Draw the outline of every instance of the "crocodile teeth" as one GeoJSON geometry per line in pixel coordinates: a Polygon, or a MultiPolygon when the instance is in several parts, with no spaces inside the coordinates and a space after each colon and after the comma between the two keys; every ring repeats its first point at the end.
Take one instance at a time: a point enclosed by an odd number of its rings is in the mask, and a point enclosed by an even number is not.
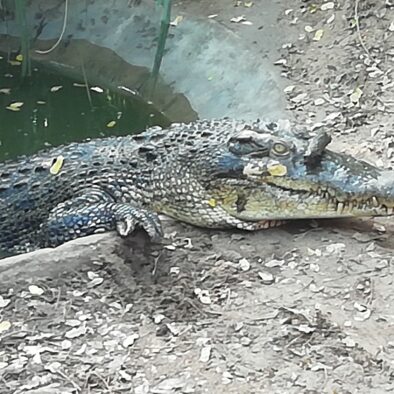
{"type": "Polygon", "coordinates": [[[383,207],[385,210],[386,214],[391,215],[393,215],[394,213],[394,209],[393,207],[389,207],[383,206],[383,207]]]}
{"type": "Polygon", "coordinates": [[[376,196],[372,197],[372,204],[374,207],[378,207],[380,205],[376,197],[374,197],[376,196]]]}
{"type": "Polygon", "coordinates": [[[354,206],[353,202],[349,202],[349,212],[351,212],[353,210],[354,206]]]}
{"type": "Polygon", "coordinates": [[[344,208],[344,204],[341,202],[340,201],[337,205],[337,212],[341,214],[343,213],[344,208]]]}

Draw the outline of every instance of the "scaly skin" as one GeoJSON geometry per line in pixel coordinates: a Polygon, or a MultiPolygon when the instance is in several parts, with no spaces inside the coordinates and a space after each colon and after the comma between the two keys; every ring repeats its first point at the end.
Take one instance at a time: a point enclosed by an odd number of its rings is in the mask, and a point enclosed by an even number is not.
{"type": "Polygon", "coordinates": [[[214,121],[200,121],[189,124],[174,124],[168,129],[152,128],[137,136],[100,139],[58,147],[29,157],[3,163],[0,168],[0,249],[19,252],[46,246],[55,246],[72,239],[104,231],[117,230],[121,236],[127,236],[137,227],[143,227],[154,240],[163,236],[157,213],[163,213],[185,222],[208,228],[233,228],[254,230],[276,226],[289,219],[392,215],[394,205],[394,175],[386,172],[351,157],[331,152],[325,148],[331,139],[324,132],[312,137],[293,130],[286,124],[257,122],[249,123],[225,119],[214,121]]]}

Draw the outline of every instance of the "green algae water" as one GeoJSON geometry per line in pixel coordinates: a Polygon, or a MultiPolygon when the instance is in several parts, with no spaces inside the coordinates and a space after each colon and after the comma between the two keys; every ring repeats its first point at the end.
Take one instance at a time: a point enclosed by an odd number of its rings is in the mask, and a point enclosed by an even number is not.
{"type": "Polygon", "coordinates": [[[0,56],[0,162],[21,155],[28,155],[47,147],[99,137],[127,135],[141,132],[146,128],[154,125],[167,126],[170,122],[151,105],[143,101],[136,96],[126,96],[92,85],[86,86],[83,82],[73,80],[34,66],[31,77],[21,78],[20,66],[13,62],[8,62],[5,56],[0,56]]]}

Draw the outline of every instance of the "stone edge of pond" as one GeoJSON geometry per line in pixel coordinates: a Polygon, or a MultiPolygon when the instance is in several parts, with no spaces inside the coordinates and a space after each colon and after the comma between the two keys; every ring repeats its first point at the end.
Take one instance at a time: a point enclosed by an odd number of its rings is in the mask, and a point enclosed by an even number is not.
{"type": "Polygon", "coordinates": [[[108,264],[123,271],[131,264],[151,264],[165,256],[163,247],[167,241],[163,239],[160,243],[152,243],[146,233],[142,230],[136,230],[129,238],[123,239],[114,232],[93,235],[77,239],[66,243],[55,248],[46,248],[27,253],[0,259],[0,282],[2,286],[11,285],[16,282],[25,281],[30,282],[46,278],[56,278],[66,273],[86,271],[93,266],[104,266],[108,264]]]}
{"type": "Polygon", "coordinates": [[[32,280],[47,277],[55,277],[59,276],[64,272],[69,272],[87,264],[92,264],[103,256],[113,260],[114,253],[119,242],[115,234],[104,234],[96,235],[72,241],[54,249],[47,248],[28,253],[13,256],[0,259],[0,281],[3,286],[9,283],[21,280],[32,280]]]}
{"type": "MultiPolygon", "coordinates": [[[[152,96],[146,87],[155,52],[160,20],[160,8],[146,2],[134,7],[128,7],[126,2],[119,2],[109,8],[106,1],[96,0],[86,8],[83,2],[73,3],[69,10],[65,37],[58,47],[48,54],[39,54],[34,51],[50,48],[58,38],[63,16],[62,11],[52,12],[59,5],[52,1],[47,1],[45,10],[38,10],[39,4],[32,2],[28,9],[29,25],[38,27],[39,17],[45,16],[46,24],[32,45],[32,57],[46,65],[64,73],[75,73],[82,79],[82,62],[92,81],[106,83],[109,88],[116,89],[122,86],[133,91],[141,92],[144,99],[151,98],[156,108],[172,121],[190,121],[198,118],[214,118],[227,116],[239,119],[272,118],[285,117],[285,98],[280,87],[281,82],[279,74],[271,62],[256,53],[235,33],[214,20],[188,15],[186,11],[178,25],[171,27],[156,92],[152,96]],[[88,12],[88,21],[82,18],[88,12]]],[[[19,31],[14,20],[0,23],[0,32],[3,36],[0,49],[18,48],[19,40],[12,39],[19,31]]],[[[31,35],[35,36],[37,32],[32,30],[31,35]]]]}

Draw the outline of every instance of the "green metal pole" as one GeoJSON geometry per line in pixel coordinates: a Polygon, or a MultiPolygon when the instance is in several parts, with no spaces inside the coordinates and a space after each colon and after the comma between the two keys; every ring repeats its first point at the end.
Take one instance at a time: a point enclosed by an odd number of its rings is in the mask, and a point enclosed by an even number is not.
{"type": "Polygon", "coordinates": [[[15,0],[16,16],[17,22],[20,26],[21,38],[21,53],[23,57],[22,62],[22,77],[31,76],[31,64],[29,51],[30,49],[30,40],[29,31],[26,20],[26,0],[15,0]]]}
{"type": "Polygon", "coordinates": [[[161,21],[157,48],[154,60],[152,71],[152,76],[151,95],[154,92],[156,85],[162,60],[164,55],[165,47],[166,42],[170,25],[171,13],[171,6],[172,0],[161,0],[161,4],[163,8],[161,17],[161,21]]]}

